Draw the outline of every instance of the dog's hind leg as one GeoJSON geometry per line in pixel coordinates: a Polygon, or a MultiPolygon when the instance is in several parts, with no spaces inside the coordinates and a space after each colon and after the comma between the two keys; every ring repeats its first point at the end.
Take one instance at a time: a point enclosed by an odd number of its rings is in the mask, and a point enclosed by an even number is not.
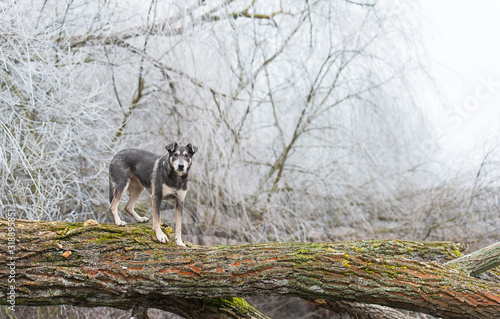
{"type": "Polygon", "coordinates": [[[136,221],[140,223],[149,221],[149,218],[145,217],[142,217],[135,212],[134,208],[135,202],[139,199],[142,194],[144,190],[144,188],[136,177],[132,177],[129,184],[128,188],[129,192],[129,199],[125,207],[125,211],[129,213],[134,217],[136,221]]]}
{"type": "Polygon", "coordinates": [[[111,164],[110,168],[109,181],[109,200],[111,204],[109,206],[109,210],[113,216],[115,220],[115,224],[119,226],[124,226],[128,224],[125,221],[121,220],[120,215],[118,215],[118,206],[123,195],[127,189],[130,183],[130,179],[127,175],[115,174],[116,169],[111,164]]]}
{"type": "Polygon", "coordinates": [[[112,214],[114,218],[115,224],[121,226],[125,226],[127,223],[124,221],[122,221],[118,213],[118,206],[121,199],[129,184],[130,180],[122,180],[118,182],[110,178],[110,204],[109,209],[112,214]]]}

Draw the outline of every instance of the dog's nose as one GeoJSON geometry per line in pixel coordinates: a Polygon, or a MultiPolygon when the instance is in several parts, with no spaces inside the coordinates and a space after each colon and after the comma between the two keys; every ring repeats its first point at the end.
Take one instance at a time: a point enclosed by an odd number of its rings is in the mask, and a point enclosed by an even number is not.
{"type": "Polygon", "coordinates": [[[180,163],[178,165],[178,170],[182,171],[184,169],[185,165],[180,163]]]}

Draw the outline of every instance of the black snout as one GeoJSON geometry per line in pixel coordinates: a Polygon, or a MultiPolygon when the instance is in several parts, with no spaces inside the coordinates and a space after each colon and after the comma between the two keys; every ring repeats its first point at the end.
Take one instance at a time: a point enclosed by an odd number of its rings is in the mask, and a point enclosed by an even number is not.
{"type": "Polygon", "coordinates": [[[183,171],[185,166],[184,164],[179,163],[178,165],[178,169],[179,171],[183,171]]]}

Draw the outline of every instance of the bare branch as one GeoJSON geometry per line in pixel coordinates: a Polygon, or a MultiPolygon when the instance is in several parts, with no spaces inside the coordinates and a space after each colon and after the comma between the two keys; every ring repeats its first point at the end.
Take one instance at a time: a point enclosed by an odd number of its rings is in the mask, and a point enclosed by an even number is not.
{"type": "Polygon", "coordinates": [[[457,259],[448,262],[447,265],[451,265],[455,266],[464,271],[471,276],[475,277],[483,273],[496,267],[500,266],[500,243],[496,243],[489,246],[457,259]]]}

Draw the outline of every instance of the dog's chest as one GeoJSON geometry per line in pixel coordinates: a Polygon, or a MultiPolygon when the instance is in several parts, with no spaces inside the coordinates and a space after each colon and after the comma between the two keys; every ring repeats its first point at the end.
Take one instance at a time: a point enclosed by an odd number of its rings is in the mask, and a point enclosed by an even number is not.
{"type": "Polygon", "coordinates": [[[187,190],[178,189],[180,190],[178,190],[169,186],[165,184],[163,184],[162,187],[162,198],[176,197],[180,199],[180,201],[184,201],[184,199],[186,195],[187,190]]]}

